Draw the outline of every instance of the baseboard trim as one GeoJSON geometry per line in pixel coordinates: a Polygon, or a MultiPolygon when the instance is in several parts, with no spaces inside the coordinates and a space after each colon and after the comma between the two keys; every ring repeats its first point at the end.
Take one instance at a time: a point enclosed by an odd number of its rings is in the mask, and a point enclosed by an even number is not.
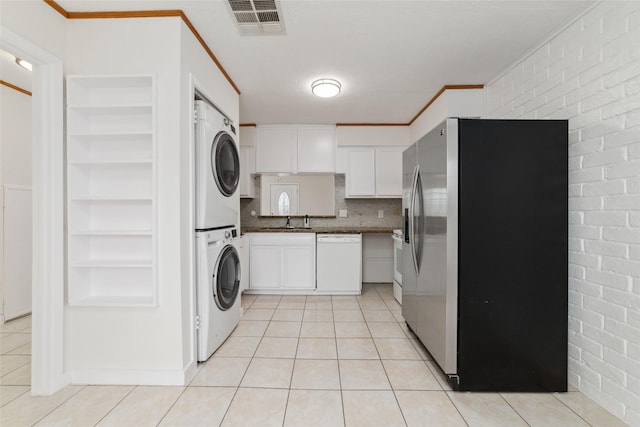
{"type": "Polygon", "coordinates": [[[138,370],[132,369],[87,369],[77,370],[70,373],[71,384],[80,385],[146,385],[183,386],[188,384],[195,375],[197,371],[197,364],[192,363],[183,370],[148,370],[142,369],[138,370]]]}

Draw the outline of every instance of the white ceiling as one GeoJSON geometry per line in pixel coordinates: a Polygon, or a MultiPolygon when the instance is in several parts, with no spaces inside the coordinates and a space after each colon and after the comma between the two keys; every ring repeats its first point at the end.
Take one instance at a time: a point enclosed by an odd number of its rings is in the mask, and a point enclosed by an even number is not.
{"type": "Polygon", "coordinates": [[[204,39],[240,90],[240,117],[242,123],[272,124],[277,123],[407,123],[444,85],[484,84],[592,3],[581,0],[558,1],[492,0],[461,1],[401,0],[280,0],[286,35],[241,35],[224,0],[150,0],[128,1],[102,0],[59,0],[59,4],[68,11],[182,9],[204,39]],[[335,99],[319,99],[310,93],[310,82],[321,77],[336,78],[342,82],[342,92],[335,99]]]}

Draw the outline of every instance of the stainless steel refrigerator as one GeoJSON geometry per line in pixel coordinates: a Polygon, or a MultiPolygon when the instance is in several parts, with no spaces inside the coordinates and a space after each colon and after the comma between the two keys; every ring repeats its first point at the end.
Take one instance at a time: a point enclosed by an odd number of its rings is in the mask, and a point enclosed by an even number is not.
{"type": "Polygon", "coordinates": [[[409,327],[424,345],[456,390],[479,391],[567,391],[568,266],[567,214],[568,196],[568,126],[565,120],[512,120],[448,119],[403,152],[403,204],[404,226],[403,261],[403,315],[409,327]]]}

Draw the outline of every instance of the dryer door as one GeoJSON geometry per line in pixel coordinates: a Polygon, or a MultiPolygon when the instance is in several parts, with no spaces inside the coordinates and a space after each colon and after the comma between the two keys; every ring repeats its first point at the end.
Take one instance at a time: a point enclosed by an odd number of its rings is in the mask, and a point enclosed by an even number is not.
{"type": "Polygon", "coordinates": [[[239,183],[240,169],[239,153],[234,140],[227,132],[221,131],[216,135],[211,148],[211,168],[217,187],[224,196],[229,197],[233,195],[236,191],[239,183]]]}
{"type": "Polygon", "coordinates": [[[226,311],[234,305],[239,292],[241,274],[240,269],[240,259],[237,250],[231,245],[226,245],[222,250],[218,258],[212,279],[212,290],[215,302],[222,311],[226,311]]]}

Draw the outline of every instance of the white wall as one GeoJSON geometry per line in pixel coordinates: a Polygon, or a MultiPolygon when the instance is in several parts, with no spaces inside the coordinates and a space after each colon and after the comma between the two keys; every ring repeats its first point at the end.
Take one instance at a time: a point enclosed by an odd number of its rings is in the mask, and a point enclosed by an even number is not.
{"type": "Polygon", "coordinates": [[[2,0],[0,3],[0,23],[5,27],[19,34],[36,45],[48,51],[59,58],[64,58],[67,34],[66,29],[67,20],[43,1],[7,0],[2,0]]]}
{"type": "Polygon", "coordinates": [[[447,89],[410,125],[410,144],[415,142],[425,135],[441,122],[448,117],[479,117],[483,115],[484,94],[483,89],[447,89]]]}
{"type": "MultiPolygon", "coordinates": [[[[31,155],[31,96],[7,87],[0,84],[0,202],[4,201],[3,185],[13,185],[31,187],[32,160],[31,155]]],[[[4,254],[3,250],[4,242],[4,209],[0,206],[0,248],[0,323],[4,322],[4,254]]],[[[31,283],[27,284],[31,288],[31,283]]]]}
{"type": "Polygon", "coordinates": [[[546,118],[569,119],[569,317],[569,382],[632,426],[640,426],[640,2],[602,2],[537,49],[486,87],[487,116],[493,118],[546,118]]]}
{"type": "Polygon", "coordinates": [[[1,174],[0,178],[3,184],[26,186],[31,186],[31,174],[32,170],[31,161],[31,137],[32,133],[31,126],[31,96],[7,87],[0,84],[0,124],[1,174]]]}
{"type": "Polygon", "coordinates": [[[98,19],[69,21],[66,74],[154,74],[156,78],[156,132],[155,136],[156,162],[156,198],[154,202],[156,219],[156,269],[158,304],[157,308],[67,307],[67,364],[73,383],[151,383],[180,384],[184,383],[181,302],[181,216],[180,153],[183,142],[180,130],[180,34],[181,22],[179,18],[147,18],[143,19],[98,19]]]}
{"type": "Polygon", "coordinates": [[[192,78],[197,84],[197,89],[201,92],[233,121],[238,132],[239,128],[239,96],[228,82],[183,22],[180,28],[180,42],[179,117],[180,143],[174,159],[179,159],[179,187],[180,196],[174,200],[180,200],[178,206],[180,210],[180,223],[176,225],[175,230],[180,233],[180,243],[176,247],[176,259],[181,259],[181,294],[182,302],[181,309],[182,335],[183,339],[182,346],[184,365],[187,376],[195,375],[196,357],[195,328],[194,324],[195,314],[195,280],[193,273],[195,259],[194,246],[194,227],[193,217],[194,197],[193,142],[193,95],[191,86],[192,78]]]}
{"type": "Polygon", "coordinates": [[[336,142],[338,147],[347,146],[397,146],[406,147],[410,145],[409,138],[409,126],[336,126],[336,142]]]}
{"type": "MultiPolygon", "coordinates": [[[[4,86],[0,84],[0,93],[2,116],[0,127],[2,142],[1,154],[2,162],[0,182],[0,201],[3,200],[2,185],[9,184],[31,186],[31,133],[31,97],[4,86]]],[[[0,24],[10,30],[59,57],[63,57],[66,41],[66,20],[49,6],[42,2],[29,1],[3,0],[0,4],[0,24]]],[[[0,318],[3,318],[4,311],[3,296],[3,284],[0,282],[0,318]]],[[[2,251],[2,239],[0,239],[0,281],[4,271],[2,264],[4,257],[2,251]]],[[[0,209],[0,225],[3,224],[2,209],[0,209]]]]}

